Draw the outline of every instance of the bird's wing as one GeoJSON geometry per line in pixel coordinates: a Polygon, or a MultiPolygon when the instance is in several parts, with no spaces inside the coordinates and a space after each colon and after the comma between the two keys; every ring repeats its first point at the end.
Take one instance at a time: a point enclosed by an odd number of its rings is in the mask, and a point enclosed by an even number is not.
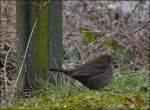
{"type": "Polygon", "coordinates": [[[75,71],[70,75],[75,78],[80,77],[89,77],[97,74],[101,74],[104,73],[107,67],[105,65],[101,64],[93,64],[89,67],[87,67],[83,68],[83,66],[81,69],[81,67],[77,69],[75,70],[77,71],[75,71]]]}
{"type": "Polygon", "coordinates": [[[112,76],[113,75],[111,69],[106,69],[104,73],[100,74],[94,75],[89,79],[91,80],[98,79],[99,77],[100,80],[105,79],[110,79],[112,76]],[[101,77],[101,78],[100,79],[100,77],[101,77]]]}
{"type": "Polygon", "coordinates": [[[98,64],[94,63],[96,64],[91,64],[85,65],[87,64],[82,65],[74,70],[79,71],[83,71],[83,72],[87,70],[100,69],[106,69],[108,67],[102,64],[98,64]]]}

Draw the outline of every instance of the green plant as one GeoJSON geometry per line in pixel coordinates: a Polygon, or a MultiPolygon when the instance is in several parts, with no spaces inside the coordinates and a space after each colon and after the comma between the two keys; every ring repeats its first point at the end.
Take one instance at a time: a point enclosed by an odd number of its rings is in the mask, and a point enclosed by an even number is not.
{"type": "Polygon", "coordinates": [[[118,41],[108,37],[105,37],[104,42],[105,43],[103,43],[105,48],[107,49],[111,49],[113,52],[112,51],[112,56],[120,63],[128,62],[129,63],[133,61],[134,59],[135,54],[134,53],[134,49],[126,47],[124,47],[120,45],[119,45],[118,41]]]}
{"type": "Polygon", "coordinates": [[[79,61],[81,58],[81,56],[79,50],[75,47],[71,47],[67,49],[66,48],[66,53],[69,58],[70,61],[73,62],[79,61]]]}
{"type": "Polygon", "coordinates": [[[80,32],[84,33],[83,40],[89,43],[92,42],[94,42],[96,40],[96,36],[92,33],[94,32],[92,32],[88,29],[84,28],[80,28],[80,32]]]}

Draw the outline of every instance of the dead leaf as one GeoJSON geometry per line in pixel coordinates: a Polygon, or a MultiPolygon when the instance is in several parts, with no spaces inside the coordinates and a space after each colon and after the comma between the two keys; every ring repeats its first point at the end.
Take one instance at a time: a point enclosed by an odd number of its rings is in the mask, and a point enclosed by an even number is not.
{"type": "Polygon", "coordinates": [[[135,97],[133,100],[135,104],[141,105],[145,105],[145,103],[143,99],[139,97],[135,97]]]}

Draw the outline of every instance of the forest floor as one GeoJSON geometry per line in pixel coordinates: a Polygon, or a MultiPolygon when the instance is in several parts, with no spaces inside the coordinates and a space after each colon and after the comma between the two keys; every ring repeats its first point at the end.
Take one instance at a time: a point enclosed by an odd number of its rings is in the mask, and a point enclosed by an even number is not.
{"type": "Polygon", "coordinates": [[[9,104],[1,105],[1,109],[11,110],[18,109],[39,109],[60,110],[104,110],[108,109],[115,110],[120,109],[124,110],[137,109],[148,110],[149,108],[150,101],[149,92],[150,90],[148,72],[141,73],[137,72],[129,71],[125,71],[120,74],[120,72],[114,72],[114,77],[110,84],[106,87],[100,90],[94,91],[95,90],[90,90],[86,88],[81,85],[77,86],[73,86],[68,83],[69,82],[64,82],[59,85],[56,86],[48,84],[43,82],[42,87],[39,91],[35,91],[33,94],[33,97],[27,98],[28,99],[22,98],[17,99],[17,97],[13,98],[14,103],[13,104],[9,104]]]}

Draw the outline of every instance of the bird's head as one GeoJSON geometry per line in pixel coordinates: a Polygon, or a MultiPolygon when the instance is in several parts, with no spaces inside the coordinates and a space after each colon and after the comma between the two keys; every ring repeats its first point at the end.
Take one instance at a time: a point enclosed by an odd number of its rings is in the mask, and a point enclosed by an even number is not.
{"type": "Polygon", "coordinates": [[[116,68],[117,67],[117,63],[114,58],[109,55],[102,55],[97,58],[97,63],[101,63],[112,68],[116,68]]]}

